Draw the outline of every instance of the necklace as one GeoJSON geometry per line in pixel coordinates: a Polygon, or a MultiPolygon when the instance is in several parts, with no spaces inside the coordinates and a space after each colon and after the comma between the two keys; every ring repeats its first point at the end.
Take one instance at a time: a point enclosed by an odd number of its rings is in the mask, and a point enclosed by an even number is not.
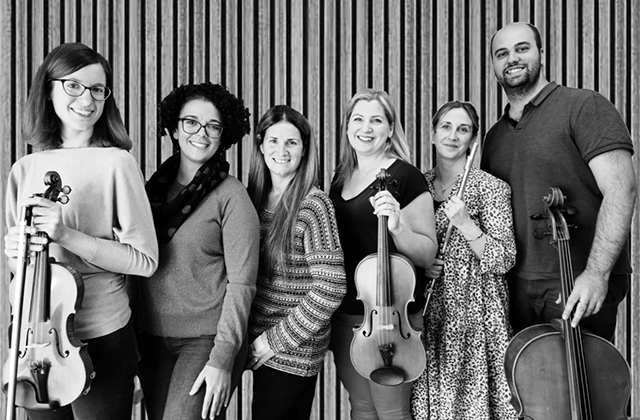
{"type": "Polygon", "coordinates": [[[440,184],[439,193],[440,191],[440,196],[444,196],[446,191],[450,188],[456,183],[457,179],[457,176],[453,181],[452,183],[445,187],[439,179],[434,180],[436,181],[440,184]]]}

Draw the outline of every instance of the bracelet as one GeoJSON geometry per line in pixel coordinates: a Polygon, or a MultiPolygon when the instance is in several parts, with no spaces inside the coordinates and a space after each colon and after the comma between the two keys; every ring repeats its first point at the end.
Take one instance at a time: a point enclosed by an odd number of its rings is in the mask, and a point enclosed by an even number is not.
{"type": "Polygon", "coordinates": [[[481,232],[480,235],[479,235],[475,238],[471,240],[466,239],[469,243],[473,242],[479,239],[484,236],[484,232],[481,232]]]}

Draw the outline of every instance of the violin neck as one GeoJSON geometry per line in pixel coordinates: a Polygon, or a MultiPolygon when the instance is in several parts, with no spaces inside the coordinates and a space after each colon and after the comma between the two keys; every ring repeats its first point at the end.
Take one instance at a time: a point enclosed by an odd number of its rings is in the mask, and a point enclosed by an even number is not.
{"type": "MultiPolygon", "coordinates": [[[[30,315],[30,320],[34,322],[47,322],[50,318],[50,305],[51,283],[49,256],[48,244],[45,244],[43,250],[37,253],[34,266],[34,278],[32,300],[30,315]]],[[[47,238],[47,234],[43,232],[39,232],[36,236],[47,238]]]]}
{"type": "Polygon", "coordinates": [[[379,306],[391,306],[391,290],[389,264],[388,235],[388,216],[382,216],[378,218],[378,231],[377,254],[377,279],[376,304],[379,306]]]}

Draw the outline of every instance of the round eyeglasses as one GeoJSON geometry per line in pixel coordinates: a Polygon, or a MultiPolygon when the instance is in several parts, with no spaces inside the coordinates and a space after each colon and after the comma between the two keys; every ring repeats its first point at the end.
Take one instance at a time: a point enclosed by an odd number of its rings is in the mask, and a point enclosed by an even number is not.
{"type": "Polygon", "coordinates": [[[105,101],[109,97],[111,93],[111,89],[105,86],[100,85],[88,86],[84,85],[77,81],[69,79],[50,79],[50,81],[58,81],[62,83],[63,89],[67,95],[74,97],[78,97],[84,94],[85,90],[89,90],[92,98],[98,101],[105,101]]]}
{"type": "Polygon", "coordinates": [[[223,126],[217,123],[211,123],[204,125],[197,121],[193,119],[187,118],[179,118],[179,121],[181,121],[183,131],[188,134],[196,134],[204,127],[206,136],[212,139],[220,138],[223,130],[223,126]]]}

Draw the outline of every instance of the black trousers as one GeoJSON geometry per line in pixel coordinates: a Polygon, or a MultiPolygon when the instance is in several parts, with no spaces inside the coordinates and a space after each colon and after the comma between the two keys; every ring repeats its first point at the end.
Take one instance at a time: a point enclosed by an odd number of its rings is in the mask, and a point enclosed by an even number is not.
{"type": "MultiPolygon", "coordinates": [[[[533,325],[544,323],[548,323],[555,318],[561,319],[563,308],[560,304],[555,304],[560,292],[560,279],[527,280],[509,273],[508,277],[510,321],[515,333],[533,325]]],[[[598,313],[582,319],[580,326],[605,339],[611,341],[615,333],[618,305],[625,297],[629,289],[629,275],[616,275],[610,277],[608,292],[602,307],[598,313]]]]}
{"type": "Polygon", "coordinates": [[[253,373],[253,392],[252,415],[253,420],[308,420],[310,416],[316,387],[317,375],[309,377],[302,377],[279,371],[263,365],[253,373]]]}

